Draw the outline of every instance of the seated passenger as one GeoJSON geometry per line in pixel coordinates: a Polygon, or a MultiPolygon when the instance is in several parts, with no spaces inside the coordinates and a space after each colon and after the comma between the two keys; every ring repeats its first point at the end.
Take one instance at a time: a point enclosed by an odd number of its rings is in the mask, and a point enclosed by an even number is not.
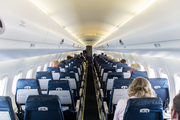
{"type": "Polygon", "coordinates": [[[104,54],[105,53],[101,53],[102,57],[104,54]]]}
{"type": "MultiPolygon", "coordinates": [[[[152,97],[156,97],[156,95],[152,87],[151,86],[150,82],[147,79],[140,77],[137,78],[136,77],[130,85],[128,89],[128,96],[130,97],[129,99],[134,98],[141,98],[152,97]]],[[[118,104],[117,104],[114,116],[114,120],[123,120],[123,118],[124,114],[128,99],[124,99],[120,99],[118,102],[118,104]]]]}
{"type": "Polygon", "coordinates": [[[105,57],[107,57],[107,54],[105,54],[105,57]]]}
{"type": "Polygon", "coordinates": [[[124,59],[123,58],[120,62],[120,64],[126,64],[126,60],[124,59]]]}
{"type": "Polygon", "coordinates": [[[52,67],[59,67],[59,61],[58,60],[54,60],[52,64],[52,67]]]}
{"type": "Polygon", "coordinates": [[[113,62],[118,62],[117,58],[113,58],[113,62]]]}
{"type": "Polygon", "coordinates": [[[130,72],[131,73],[134,71],[141,71],[141,67],[138,63],[134,63],[131,65],[130,72]]]}
{"type": "Polygon", "coordinates": [[[80,59],[86,60],[86,59],[82,53],[80,53],[80,59]]]}
{"type": "Polygon", "coordinates": [[[173,100],[173,104],[171,110],[171,119],[174,120],[180,120],[180,94],[179,94],[175,96],[173,100]]]}
{"type": "Polygon", "coordinates": [[[73,58],[71,55],[67,55],[67,60],[69,60],[73,58]]]}
{"type": "Polygon", "coordinates": [[[64,60],[59,63],[62,64],[66,65],[66,62],[64,60]]]}
{"type": "Polygon", "coordinates": [[[109,57],[106,59],[111,60],[112,59],[111,56],[107,56],[109,57]]]}

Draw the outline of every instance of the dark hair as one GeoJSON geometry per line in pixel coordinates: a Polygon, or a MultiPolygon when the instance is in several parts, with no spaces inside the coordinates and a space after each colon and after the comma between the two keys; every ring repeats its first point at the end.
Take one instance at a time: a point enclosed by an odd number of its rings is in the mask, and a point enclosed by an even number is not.
{"type": "Polygon", "coordinates": [[[84,60],[84,57],[82,56],[79,58],[84,60]]]}
{"type": "Polygon", "coordinates": [[[64,60],[59,63],[61,64],[66,64],[66,62],[64,60]]]}
{"type": "Polygon", "coordinates": [[[104,53],[101,53],[101,55],[104,55],[104,53]]]}
{"type": "Polygon", "coordinates": [[[178,115],[178,119],[180,120],[180,94],[179,94],[175,96],[173,100],[173,108],[177,111],[178,115]]]}
{"type": "Polygon", "coordinates": [[[123,59],[119,62],[122,64],[126,64],[126,60],[124,59],[123,59]]]}

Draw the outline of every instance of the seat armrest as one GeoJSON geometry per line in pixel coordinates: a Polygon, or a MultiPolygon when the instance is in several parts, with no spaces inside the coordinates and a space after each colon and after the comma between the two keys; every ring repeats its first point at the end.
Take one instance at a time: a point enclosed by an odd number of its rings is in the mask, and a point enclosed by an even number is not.
{"type": "Polygon", "coordinates": [[[108,109],[107,102],[103,102],[104,108],[105,113],[108,114],[108,109]]]}
{"type": "Polygon", "coordinates": [[[83,89],[84,85],[84,81],[81,82],[81,86],[83,89]]]}
{"type": "Polygon", "coordinates": [[[98,82],[98,87],[101,88],[101,84],[102,83],[98,82]]]}
{"type": "Polygon", "coordinates": [[[79,112],[80,106],[80,100],[77,100],[76,105],[76,111],[74,112],[79,112]]]}
{"type": "Polygon", "coordinates": [[[80,97],[84,94],[83,93],[82,87],[79,91],[79,95],[80,97]]]}
{"type": "Polygon", "coordinates": [[[101,96],[103,99],[104,95],[103,90],[101,88],[100,90],[101,96]]]}

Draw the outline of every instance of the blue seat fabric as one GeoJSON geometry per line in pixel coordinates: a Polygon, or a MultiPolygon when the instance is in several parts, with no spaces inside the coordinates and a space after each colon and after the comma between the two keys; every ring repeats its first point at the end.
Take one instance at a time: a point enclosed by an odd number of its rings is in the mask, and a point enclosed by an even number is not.
{"type": "Polygon", "coordinates": [[[130,70],[130,67],[123,67],[122,72],[126,72],[130,70]]]}
{"type": "Polygon", "coordinates": [[[48,71],[49,72],[36,72],[36,79],[43,79],[40,77],[46,77],[46,79],[52,79],[52,73],[48,71]]]}
{"type": "Polygon", "coordinates": [[[131,77],[129,78],[134,78],[141,77],[148,78],[148,74],[147,71],[134,71],[131,73],[131,77]]]}
{"type": "Polygon", "coordinates": [[[60,71],[59,67],[48,67],[46,71],[51,71],[49,72],[54,71],[56,72],[54,73],[60,73],[60,71]]]}

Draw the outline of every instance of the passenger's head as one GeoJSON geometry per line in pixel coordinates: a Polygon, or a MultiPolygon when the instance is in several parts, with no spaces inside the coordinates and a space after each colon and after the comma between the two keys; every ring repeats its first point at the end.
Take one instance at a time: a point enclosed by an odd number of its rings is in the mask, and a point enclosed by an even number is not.
{"type": "Polygon", "coordinates": [[[105,57],[107,57],[107,54],[105,54],[105,57]]]}
{"type": "Polygon", "coordinates": [[[104,53],[101,53],[101,55],[104,55],[104,53]]]}
{"type": "Polygon", "coordinates": [[[120,64],[126,64],[126,60],[125,59],[121,59],[120,64]]]}
{"type": "Polygon", "coordinates": [[[116,58],[113,58],[113,62],[118,62],[116,58]]]}
{"type": "Polygon", "coordinates": [[[107,56],[109,57],[106,59],[111,60],[111,56],[107,56]]]}
{"type": "Polygon", "coordinates": [[[68,55],[67,58],[69,60],[73,57],[70,55],[68,55]]]}
{"type": "Polygon", "coordinates": [[[59,63],[58,60],[54,60],[52,64],[52,67],[59,67],[59,63]]]}
{"type": "Polygon", "coordinates": [[[81,55],[80,59],[84,60],[86,59],[82,56],[81,55]]]}
{"type": "Polygon", "coordinates": [[[131,73],[134,71],[141,71],[141,67],[138,63],[134,63],[131,65],[130,72],[131,73]]]}
{"type": "Polygon", "coordinates": [[[173,100],[173,105],[171,109],[172,109],[171,112],[172,115],[171,116],[172,120],[180,120],[180,94],[179,94],[175,96],[173,100]]]}
{"type": "Polygon", "coordinates": [[[139,98],[152,97],[156,97],[156,94],[151,85],[149,81],[145,78],[141,77],[137,77],[137,79],[136,77],[130,85],[128,89],[128,95],[129,97],[134,96],[139,98]]]}
{"type": "Polygon", "coordinates": [[[66,62],[64,60],[60,62],[60,64],[64,64],[65,66],[66,62]]]}
{"type": "Polygon", "coordinates": [[[80,56],[84,55],[82,54],[84,53],[80,53],[80,56]]]}
{"type": "Polygon", "coordinates": [[[77,56],[77,54],[74,54],[74,56],[77,56]]]}

